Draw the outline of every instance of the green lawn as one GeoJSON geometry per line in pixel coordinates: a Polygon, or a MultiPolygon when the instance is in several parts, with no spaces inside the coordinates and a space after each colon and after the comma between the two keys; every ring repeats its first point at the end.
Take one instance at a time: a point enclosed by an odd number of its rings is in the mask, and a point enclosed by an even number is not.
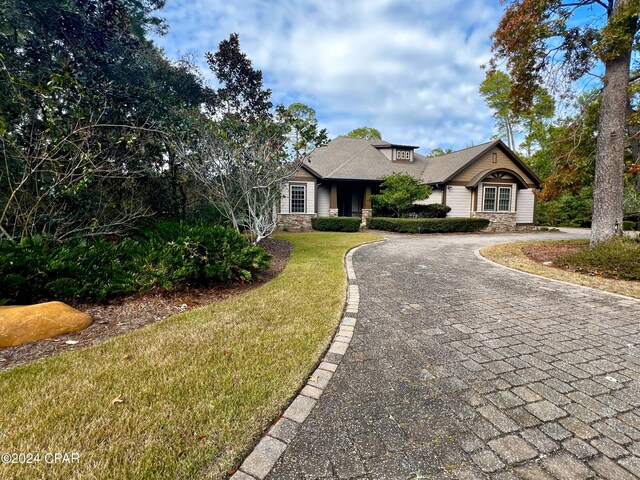
{"type": "Polygon", "coordinates": [[[60,478],[69,479],[180,478],[223,477],[228,469],[237,464],[278,412],[283,409],[315,365],[321,352],[326,348],[339,320],[345,298],[346,280],[343,264],[344,253],[351,247],[382,238],[371,234],[314,233],[279,235],[294,244],[289,264],[279,277],[247,294],[185,313],[87,349],[53,357],[0,374],[0,452],[79,452],[80,463],[71,465],[0,465],[0,478],[60,478]],[[112,400],[121,395],[125,402],[112,404],[112,400]]]}

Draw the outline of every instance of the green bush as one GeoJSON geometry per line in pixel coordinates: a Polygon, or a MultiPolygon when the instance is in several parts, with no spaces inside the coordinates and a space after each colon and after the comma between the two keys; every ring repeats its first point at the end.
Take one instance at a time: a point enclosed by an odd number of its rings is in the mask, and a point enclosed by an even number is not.
{"type": "Polygon", "coordinates": [[[447,214],[451,211],[451,207],[444,205],[440,204],[436,204],[420,205],[415,204],[409,208],[409,213],[414,215],[418,218],[446,218],[447,214]]]}
{"type": "Polygon", "coordinates": [[[623,224],[623,230],[625,231],[629,231],[636,230],[637,226],[636,222],[632,221],[624,221],[623,224]]]}
{"type": "Polygon", "coordinates": [[[461,232],[473,232],[481,230],[489,225],[489,220],[485,219],[475,218],[411,219],[386,218],[380,217],[374,217],[367,220],[367,228],[404,233],[438,233],[461,232]]]}
{"type": "Polygon", "coordinates": [[[268,254],[258,247],[248,244],[244,238],[233,230],[219,226],[203,225],[187,225],[166,222],[161,223],[138,238],[109,241],[103,238],[71,241],[60,244],[49,238],[35,237],[16,244],[0,240],[0,303],[24,304],[45,300],[79,301],[106,298],[121,294],[144,291],[157,287],[170,291],[175,285],[188,282],[193,284],[224,283],[239,279],[250,280],[253,274],[268,267],[268,254]]]}
{"type": "Polygon", "coordinates": [[[616,237],[597,244],[593,247],[578,251],[558,259],[556,263],[588,274],[596,274],[618,279],[631,280],[640,280],[640,239],[633,239],[622,237],[616,237]]]}
{"type": "MultiPolygon", "coordinates": [[[[426,205],[414,204],[405,211],[405,218],[446,218],[447,214],[451,211],[451,207],[440,204],[430,204],[426,205]]],[[[398,218],[393,211],[387,208],[379,207],[374,207],[373,212],[373,216],[375,217],[398,218]]]]}
{"type": "Polygon", "coordinates": [[[356,232],[360,230],[361,219],[358,217],[314,217],[311,219],[314,230],[325,231],[348,232],[356,232]]]}

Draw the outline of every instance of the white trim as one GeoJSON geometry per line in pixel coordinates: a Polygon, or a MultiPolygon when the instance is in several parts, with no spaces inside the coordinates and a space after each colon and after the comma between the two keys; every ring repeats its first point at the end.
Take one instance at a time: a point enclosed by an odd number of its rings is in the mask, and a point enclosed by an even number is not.
{"type": "Polygon", "coordinates": [[[513,212],[513,192],[514,190],[513,185],[506,186],[492,185],[488,185],[482,184],[482,199],[481,208],[480,212],[503,213],[509,213],[513,212]],[[494,205],[494,209],[486,209],[485,207],[486,193],[487,189],[495,189],[495,194],[493,199],[494,205]],[[509,190],[509,203],[507,209],[500,209],[500,193],[504,190],[509,190]]]}
{"type": "Polygon", "coordinates": [[[291,182],[289,185],[289,213],[294,214],[306,214],[308,209],[307,208],[307,183],[297,183],[291,182]],[[293,187],[301,187],[303,190],[303,196],[302,200],[303,204],[303,211],[293,211],[293,187]]]}

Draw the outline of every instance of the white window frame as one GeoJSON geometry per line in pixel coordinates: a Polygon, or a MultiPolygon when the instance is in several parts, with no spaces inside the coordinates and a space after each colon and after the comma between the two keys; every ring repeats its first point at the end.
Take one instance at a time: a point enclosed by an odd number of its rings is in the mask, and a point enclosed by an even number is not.
{"type": "MultiPolygon", "coordinates": [[[[307,210],[307,186],[304,184],[290,184],[289,193],[289,212],[293,214],[305,214],[307,210]],[[303,193],[302,203],[303,211],[294,211],[293,204],[294,200],[293,193],[294,187],[298,188],[302,188],[302,195],[303,193]]],[[[300,199],[295,199],[298,200],[300,199]]]]}
{"type": "Polygon", "coordinates": [[[399,160],[409,160],[411,159],[411,155],[409,150],[397,150],[396,153],[396,159],[399,160]]]}
{"type": "Polygon", "coordinates": [[[490,185],[488,186],[483,186],[482,211],[487,212],[507,213],[511,211],[512,191],[512,187],[510,186],[503,187],[503,186],[490,185]],[[495,190],[494,203],[494,209],[486,209],[486,201],[487,197],[486,195],[487,189],[491,189],[495,190]],[[506,190],[509,192],[507,209],[500,209],[500,193],[502,190],[506,190]]]}

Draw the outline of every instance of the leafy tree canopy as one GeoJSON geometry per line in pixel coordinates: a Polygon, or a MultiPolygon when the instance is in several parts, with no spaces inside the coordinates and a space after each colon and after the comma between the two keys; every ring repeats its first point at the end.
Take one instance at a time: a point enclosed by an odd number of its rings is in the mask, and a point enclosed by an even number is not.
{"type": "Polygon", "coordinates": [[[432,149],[430,153],[425,156],[430,157],[435,157],[450,153],[454,150],[449,148],[443,149],[439,147],[432,149]]]}
{"type": "Polygon", "coordinates": [[[361,127],[353,130],[346,135],[347,137],[356,138],[361,138],[369,140],[381,140],[382,138],[380,131],[374,128],[370,127],[361,127]]]}
{"type": "Polygon", "coordinates": [[[371,195],[372,202],[378,207],[391,210],[398,217],[403,217],[414,202],[426,199],[432,193],[432,189],[429,185],[422,184],[415,178],[405,173],[396,173],[382,177],[381,194],[371,195]]]}
{"type": "Polygon", "coordinates": [[[235,33],[230,35],[229,39],[220,42],[218,50],[214,53],[208,52],[205,55],[210,68],[222,86],[214,94],[214,102],[216,109],[226,115],[234,114],[245,120],[254,120],[268,115],[273,105],[270,99],[272,90],[263,88],[263,76],[261,71],[253,68],[251,60],[240,50],[239,34],[235,33]]]}

